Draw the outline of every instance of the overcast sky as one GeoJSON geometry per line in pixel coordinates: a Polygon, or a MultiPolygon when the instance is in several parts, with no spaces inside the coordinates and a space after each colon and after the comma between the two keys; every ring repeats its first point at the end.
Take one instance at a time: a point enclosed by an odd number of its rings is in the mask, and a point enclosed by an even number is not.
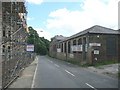
{"type": "Polygon", "coordinates": [[[118,28],[118,1],[120,1],[120,0],[27,0],[27,4],[28,16],[27,20],[28,26],[32,26],[38,32],[40,37],[44,36],[45,38],[50,40],[50,38],[56,35],[70,36],[74,34],[84,30],[95,25],[99,25],[117,30],[118,28]],[[44,32],[41,32],[42,31],[44,32]]]}

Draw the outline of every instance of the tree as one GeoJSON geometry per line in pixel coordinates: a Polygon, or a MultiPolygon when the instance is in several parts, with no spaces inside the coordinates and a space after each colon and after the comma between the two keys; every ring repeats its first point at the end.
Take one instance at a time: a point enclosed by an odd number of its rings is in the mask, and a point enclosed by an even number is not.
{"type": "Polygon", "coordinates": [[[29,35],[27,41],[28,44],[34,44],[35,48],[35,53],[42,55],[44,55],[48,54],[49,48],[49,43],[51,42],[43,37],[39,37],[39,36],[36,30],[34,30],[31,26],[27,28],[29,29],[29,35]]]}

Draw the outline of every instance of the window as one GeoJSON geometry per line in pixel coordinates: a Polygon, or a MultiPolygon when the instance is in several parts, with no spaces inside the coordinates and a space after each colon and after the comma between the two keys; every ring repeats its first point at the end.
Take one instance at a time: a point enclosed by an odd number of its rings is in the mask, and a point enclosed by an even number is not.
{"type": "Polygon", "coordinates": [[[10,52],[10,46],[8,46],[8,52],[10,52]]]}
{"type": "Polygon", "coordinates": [[[73,53],[76,53],[76,40],[74,40],[73,43],[73,53]]]}
{"type": "Polygon", "coordinates": [[[3,50],[2,50],[4,54],[5,50],[5,45],[3,45],[3,50]]]}
{"type": "Polygon", "coordinates": [[[70,53],[70,40],[68,43],[68,53],[70,53]]]}
{"type": "Polygon", "coordinates": [[[61,49],[62,51],[60,52],[63,52],[63,43],[61,43],[61,49]]]}
{"type": "Polygon", "coordinates": [[[64,44],[64,51],[66,54],[66,41],[64,44]]]}
{"type": "Polygon", "coordinates": [[[74,40],[73,43],[73,45],[76,45],[76,40],[74,40]]]}
{"type": "Polygon", "coordinates": [[[8,37],[10,37],[11,36],[11,32],[9,30],[8,32],[8,37]]]}
{"type": "Polygon", "coordinates": [[[5,30],[3,30],[3,37],[5,37],[5,30]]]}
{"type": "Polygon", "coordinates": [[[81,37],[78,41],[78,45],[81,45],[82,43],[82,41],[81,37]]]}
{"type": "Polygon", "coordinates": [[[86,42],[86,37],[84,37],[83,40],[83,52],[87,52],[87,42],[86,44],[87,40],[86,42]]]}

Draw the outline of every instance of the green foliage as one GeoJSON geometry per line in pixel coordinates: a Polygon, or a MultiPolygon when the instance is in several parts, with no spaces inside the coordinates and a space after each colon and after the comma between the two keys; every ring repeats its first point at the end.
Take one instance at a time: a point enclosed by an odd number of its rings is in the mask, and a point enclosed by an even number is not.
{"type": "Polygon", "coordinates": [[[44,55],[48,54],[49,48],[49,43],[51,42],[43,37],[39,37],[39,36],[36,30],[35,30],[31,27],[27,28],[29,29],[29,33],[27,41],[28,44],[34,44],[35,48],[35,53],[42,55],[44,55]]]}

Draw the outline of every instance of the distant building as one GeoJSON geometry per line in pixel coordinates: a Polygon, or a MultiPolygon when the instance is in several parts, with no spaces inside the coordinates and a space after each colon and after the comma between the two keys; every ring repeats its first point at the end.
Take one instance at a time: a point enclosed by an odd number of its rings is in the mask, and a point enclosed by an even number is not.
{"type": "Polygon", "coordinates": [[[51,42],[52,41],[50,45],[49,52],[50,50],[50,55],[51,57],[55,57],[57,54],[57,52],[61,52],[61,48],[59,47],[61,47],[59,43],[67,38],[61,35],[56,35],[55,37],[51,38],[51,42]]]}
{"type": "Polygon", "coordinates": [[[75,60],[81,63],[82,64],[88,63],[91,64],[95,64],[97,62],[101,62],[106,60],[106,61],[110,60],[113,61],[117,61],[118,59],[118,55],[120,51],[118,44],[118,36],[120,36],[120,32],[117,30],[115,30],[108,28],[96,25],[94,26],[76,34],[66,38],[62,36],[56,36],[53,38],[52,39],[50,46],[50,55],[53,57],[64,60],[75,60]]]}

